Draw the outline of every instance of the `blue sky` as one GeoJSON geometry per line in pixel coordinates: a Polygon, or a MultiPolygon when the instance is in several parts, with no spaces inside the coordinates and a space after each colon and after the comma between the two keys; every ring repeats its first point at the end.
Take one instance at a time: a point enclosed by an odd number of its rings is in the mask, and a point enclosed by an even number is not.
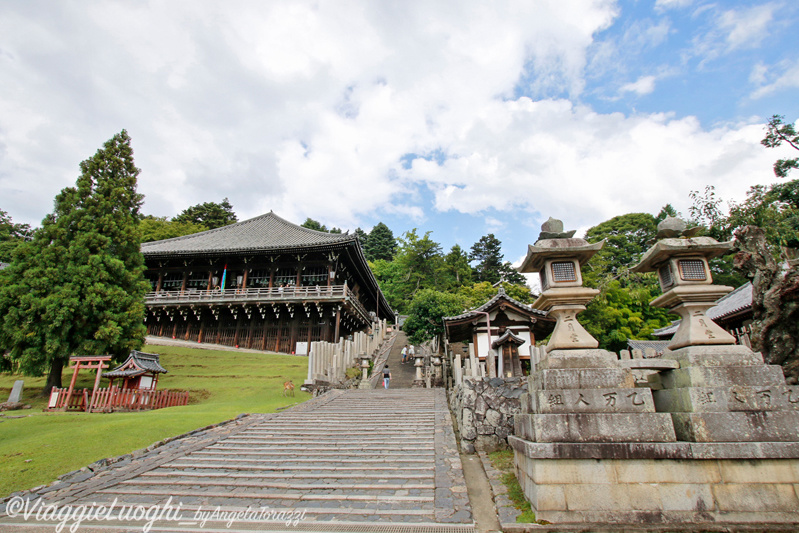
{"type": "Polygon", "coordinates": [[[799,10],[795,2],[660,0],[614,2],[610,0],[363,2],[276,1],[54,2],[36,1],[0,2],[0,206],[17,221],[36,224],[51,210],[54,194],[75,182],[79,163],[124,127],[132,137],[147,214],[173,216],[189,205],[228,197],[242,220],[270,210],[298,223],[310,216],[329,226],[367,229],[382,220],[398,235],[411,227],[430,232],[446,251],[456,243],[466,248],[491,231],[503,242],[506,260],[519,261],[549,215],[563,219],[567,228],[582,231],[616,215],[639,211],[656,213],[666,202],[687,213],[690,192],[713,184],[723,199],[740,201],[751,184],[776,182],[770,164],[784,152],[760,147],[764,122],[775,112],[794,122],[799,116],[799,59],[797,55],[799,10]]]}

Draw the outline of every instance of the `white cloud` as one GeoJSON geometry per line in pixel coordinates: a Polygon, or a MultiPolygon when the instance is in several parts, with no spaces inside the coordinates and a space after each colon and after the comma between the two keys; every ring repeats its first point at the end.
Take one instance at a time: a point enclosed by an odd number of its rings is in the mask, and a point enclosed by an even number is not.
{"type": "Polygon", "coordinates": [[[752,48],[760,46],[763,39],[767,36],[769,25],[772,21],[776,5],[772,4],[764,4],[746,9],[736,10],[729,10],[722,13],[719,22],[719,26],[726,34],[726,41],[731,50],[743,48],[752,48]]]}
{"type": "Polygon", "coordinates": [[[351,227],[366,213],[398,209],[419,220],[423,215],[416,192],[395,169],[402,154],[424,152],[446,144],[446,136],[472,128],[473,110],[509,93],[525,73],[542,93],[565,86],[580,92],[586,52],[595,32],[609,25],[617,11],[610,0],[555,0],[487,5],[481,2],[391,4],[374,2],[316,3],[290,0],[270,2],[240,1],[234,4],[203,1],[138,4],[95,2],[75,4],[5,3],[0,6],[0,74],[16,83],[0,84],[0,194],[4,205],[15,204],[15,219],[36,222],[51,208],[51,200],[60,188],[74,183],[79,161],[91,155],[105,140],[125,126],[132,136],[147,212],[172,216],[190,204],[229,197],[241,218],[255,215],[271,208],[291,219],[324,218],[328,224],[351,227]]]}
{"type": "Polygon", "coordinates": [[[628,92],[632,92],[638,95],[644,95],[652,93],[655,88],[655,76],[643,76],[634,82],[623,85],[620,90],[623,93],[628,92]]]}
{"type": "Polygon", "coordinates": [[[639,211],[656,213],[665,203],[672,203],[680,211],[686,212],[688,192],[713,184],[723,199],[740,198],[757,177],[770,180],[768,169],[777,154],[763,149],[758,143],[763,134],[761,124],[730,125],[705,131],[693,117],[678,119],[664,113],[626,117],[621,114],[600,114],[564,100],[534,101],[524,98],[516,101],[494,102],[480,110],[472,128],[453,138],[446,151],[454,155],[441,165],[417,159],[406,173],[408,179],[433,184],[437,209],[475,214],[488,210],[536,211],[569,221],[572,226],[590,225],[621,213],[639,211]]]}
{"type": "Polygon", "coordinates": [[[680,8],[685,7],[692,4],[693,0],[656,0],[655,5],[656,10],[660,11],[664,11],[669,9],[680,8]]]}
{"type": "MultiPolygon", "coordinates": [[[[665,203],[687,198],[687,192],[713,183],[724,198],[743,193],[756,175],[768,176],[775,153],[767,153],[757,144],[763,127],[746,125],[703,129],[696,119],[659,114],[601,114],[552,95],[581,94],[587,53],[596,35],[616,18],[619,8],[610,0],[556,0],[489,5],[479,1],[410,3],[347,2],[334,4],[288,1],[226,3],[204,1],[157,3],[0,3],[0,75],[15,82],[0,85],[0,208],[9,210],[16,221],[37,223],[48,210],[57,191],[74,183],[80,160],[88,157],[106,140],[125,126],[131,134],[148,214],[173,215],[189,205],[229,197],[241,219],[272,210],[296,222],[310,216],[330,226],[353,228],[373,213],[399,214],[417,223],[427,219],[426,191],[432,191],[436,210],[483,214],[493,208],[488,228],[500,228],[506,210],[552,214],[580,228],[631,210],[655,212],[665,203]],[[514,98],[516,84],[525,85],[542,99],[514,98]],[[407,170],[400,161],[408,154],[439,154],[432,160],[416,158],[407,170]]],[[[669,26],[652,24],[630,33],[631,42],[658,44],[669,26]]],[[[654,88],[655,76],[644,76],[627,88],[644,95],[654,88]]]]}
{"type": "Polygon", "coordinates": [[[773,68],[770,68],[760,63],[754,67],[749,79],[759,87],[750,96],[754,99],[762,98],[771,94],[782,90],[799,88],[799,61],[785,61],[773,68]]]}
{"type": "Polygon", "coordinates": [[[694,12],[694,17],[704,14],[708,15],[712,21],[712,26],[704,33],[694,38],[692,48],[687,54],[702,58],[701,66],[708,61],[713,60],[736,51],[759,48],[765,38],[769,35],[769,31],[773,24],[774,15],[779,5],[771,3],[767,3],[747,8],[722,10],[716,4],[703,4],[694,12]]]}

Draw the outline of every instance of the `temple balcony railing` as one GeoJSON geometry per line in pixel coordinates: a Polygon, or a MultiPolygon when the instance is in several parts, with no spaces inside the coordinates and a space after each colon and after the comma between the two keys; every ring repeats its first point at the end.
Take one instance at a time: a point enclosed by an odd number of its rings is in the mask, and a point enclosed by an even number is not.
{"type": "Polygon", "coordinates": [[[219,289],[205,290],[192,289],[180,290],[165,290],[147,293],[145,297],[145,305],[152,307],[163,307],[187,305],[243,304],[292,303],[335,301],[342,301],[350,304],[357,314],[367,321],[371,320],[370,314],[359,300],[356,295],[347,284],[327,286],[302,286],[261,288],[227,289],[223,291],[219,289]]]}

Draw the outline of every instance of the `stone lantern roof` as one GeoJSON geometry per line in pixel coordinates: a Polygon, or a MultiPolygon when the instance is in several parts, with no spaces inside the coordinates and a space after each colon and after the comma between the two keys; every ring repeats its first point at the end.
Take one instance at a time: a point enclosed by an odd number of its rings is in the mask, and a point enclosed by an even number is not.
{"type": "Polygon", "coordinates": [[[539,272],[544,266],[545,260],[558,259],[570,259],[577,260],[581,266],[604,246],[604,240],[598,243],[592,244],[584,239],[573,237],[575,230],[563,232],[563,222],[550,217],[542,226],[539,238],[534,245],[528,245],[528,253],[522,264],[517,270],[522,273],[539,272]]]}

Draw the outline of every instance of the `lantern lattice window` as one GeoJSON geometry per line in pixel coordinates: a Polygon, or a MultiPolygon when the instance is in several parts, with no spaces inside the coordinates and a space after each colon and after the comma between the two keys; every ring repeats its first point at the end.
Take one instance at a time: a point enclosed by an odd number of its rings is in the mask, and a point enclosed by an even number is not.
{"type": "Polygon", "coordinates": [[[573,262],[569,261],[567,262],[553,262],[552,265],[553,280],[556,282],[572,282],[577,280],[575,267],[573,262]]]}
{"type": "Polygon", "coordinates": [[[679,261],[680,275],[682,280],[687,281],[703,281],[707,279],[704,262],[700,260],[692,260],[684,259],[679,261]]]}

